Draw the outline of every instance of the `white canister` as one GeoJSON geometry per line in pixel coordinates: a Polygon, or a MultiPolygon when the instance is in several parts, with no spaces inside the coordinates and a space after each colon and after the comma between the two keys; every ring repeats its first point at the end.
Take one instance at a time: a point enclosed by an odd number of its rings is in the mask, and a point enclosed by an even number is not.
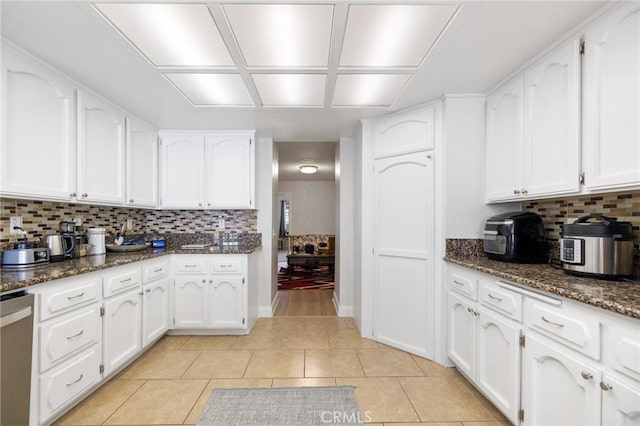
{"type": "Polygon", "coordinates": [[[106,232],[104,228],[89,228],[87,231],[87,235],[88,243],[90,246],[89,250],[87,251],[87,255],[101,255],[106,253],[105,242],[105,238],[106,232]]]}

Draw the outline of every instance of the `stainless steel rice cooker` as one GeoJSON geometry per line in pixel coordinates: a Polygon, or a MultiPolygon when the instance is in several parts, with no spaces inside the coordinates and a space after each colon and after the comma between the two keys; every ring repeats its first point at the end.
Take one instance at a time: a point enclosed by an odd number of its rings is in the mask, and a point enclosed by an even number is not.
{"type": "Polygon", "coordinates": [[[628,222],[618,222],[617,218],[609,217],[598,214],[592,214],[578,218],[571,224],[562,225],[562,236],[560,242],[560,258],[564,272],[569,274],[607,279],[618,279],[633,276],[633,243],[632,224],[628,222]]]}

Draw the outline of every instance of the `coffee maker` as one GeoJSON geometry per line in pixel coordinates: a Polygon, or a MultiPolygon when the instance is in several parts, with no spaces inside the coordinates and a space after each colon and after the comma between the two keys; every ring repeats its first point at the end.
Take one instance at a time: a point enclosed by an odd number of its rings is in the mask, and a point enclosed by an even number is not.
{"type": "Polygon", "coordinates": [[[78,257],[78,253],[79,247],[76,241],[75,222],[60,221],[59,224],[59,230],[62,237],[64,241],[65,250],[64,255],[66,259],[70,259],[78,257]]]}

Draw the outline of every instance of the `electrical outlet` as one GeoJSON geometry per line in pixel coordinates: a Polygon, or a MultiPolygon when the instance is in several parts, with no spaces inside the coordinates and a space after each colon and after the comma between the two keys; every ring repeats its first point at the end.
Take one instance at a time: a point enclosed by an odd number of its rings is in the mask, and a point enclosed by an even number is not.
{"type": "Polygon", "coordinates": [[[10,217],[10,234],[16,234],[23,233],[19,230],[13,228],[17,227],[20,227],[21,229],[23,224],[22,220],[22,216],[15,216],[14,217],[10,217]]]}
{"type": "Polygon", "coordinates": [[[129,230],[129,231],[133,229],[133,220],[129,218],[127,220],[126,227],[127,225],[127,230],[129,230]]]}
{"type": "Polygon", "coordinates": [[[73,222],[74,222],[76,226],[81,226],[82,224],[82,218],[80,217],[75,217],[74,219],[73,217],[73,222]]]}
{"type": "Polygon", "coordinates": [[[220,218],[218,221],[218,229],[222,230],[225,229],[225,220],[224,218],[220,218]]]}

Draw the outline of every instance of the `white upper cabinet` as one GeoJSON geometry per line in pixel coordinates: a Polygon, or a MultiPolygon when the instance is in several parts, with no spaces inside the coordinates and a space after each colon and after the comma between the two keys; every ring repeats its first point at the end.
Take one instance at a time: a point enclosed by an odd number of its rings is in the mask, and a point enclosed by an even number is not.
{"type": "Polygon", "coordinates": [[[35,198],[69,200],[75,196],[75,114],[74,87],[43,66],[19,54],[3,43],[2,50],[2,88],[3,92],[2,113],[2,139],[0,191],[2,195],[35,198]]]}
{"type": "Polygon", "coordinates": [[[78,91],[78,165],[77,198],[81,201],[96,202],[112,204],[123,204],[125,187],[124,183],[125,171],[125,113],[105,101],[89,93],[78,91]]]}
{"type": "Polygon", "coordinates": [[[161,139],[160,165],[161,171],[161,188],[160,205],[164,208],[203,208],[204,198],[204,165],[203,150],[204,136],[197,134],[162,134],[161,139]]]}
{"type": "Polygon", "coordinates": [[[214,135],[205,137],[206,187],[206,207],[210,209],[217,208],[253,208],[254,173],[253,134],[245,135],[214,135]]]}
{"type": "Polygon", "coordinates": [[[522,78],[519,76],[493,92],[487,99],[487,129],[486,152],[486,196],[489,201],[506,200],[519,197],[522,185],[522,78]]]}
{"type": "Polygon", "coordinates": [[[432,106],[410,111],[405,113],[397,114],[376,121],[374,125],[375,127],[374,158],[383,158],[389,156],[410,153],[427,149],[433,149],[435,145],[435,132],[436,108],[432,106]]]}
{"type": "Polygon", "coordinates": [[[583,136],[584,143],[583,150],[585,181],[585,188],[593,191],[602,189],[627,187],[640,185],[640,4],[636,2],[624,2],[588,28],[585,33],[583,136]]]}
{"type": "Polygon", "coordinates": [[[523,74],[524,86],[524,147],[523,156],[524,184],[521,191],[523,196],[576,193],[580,190],[579,176],[580,172],[580,40],[574,39],[551,51],[523,74]]]}
{"type": "Polygon", "coordinates": [[[143,207],[156,207],[158,203],[158,131],[134,118],[127,117],[126,123],[127,127],[126,134],[126,204],[130,206],[143,207]]]}

